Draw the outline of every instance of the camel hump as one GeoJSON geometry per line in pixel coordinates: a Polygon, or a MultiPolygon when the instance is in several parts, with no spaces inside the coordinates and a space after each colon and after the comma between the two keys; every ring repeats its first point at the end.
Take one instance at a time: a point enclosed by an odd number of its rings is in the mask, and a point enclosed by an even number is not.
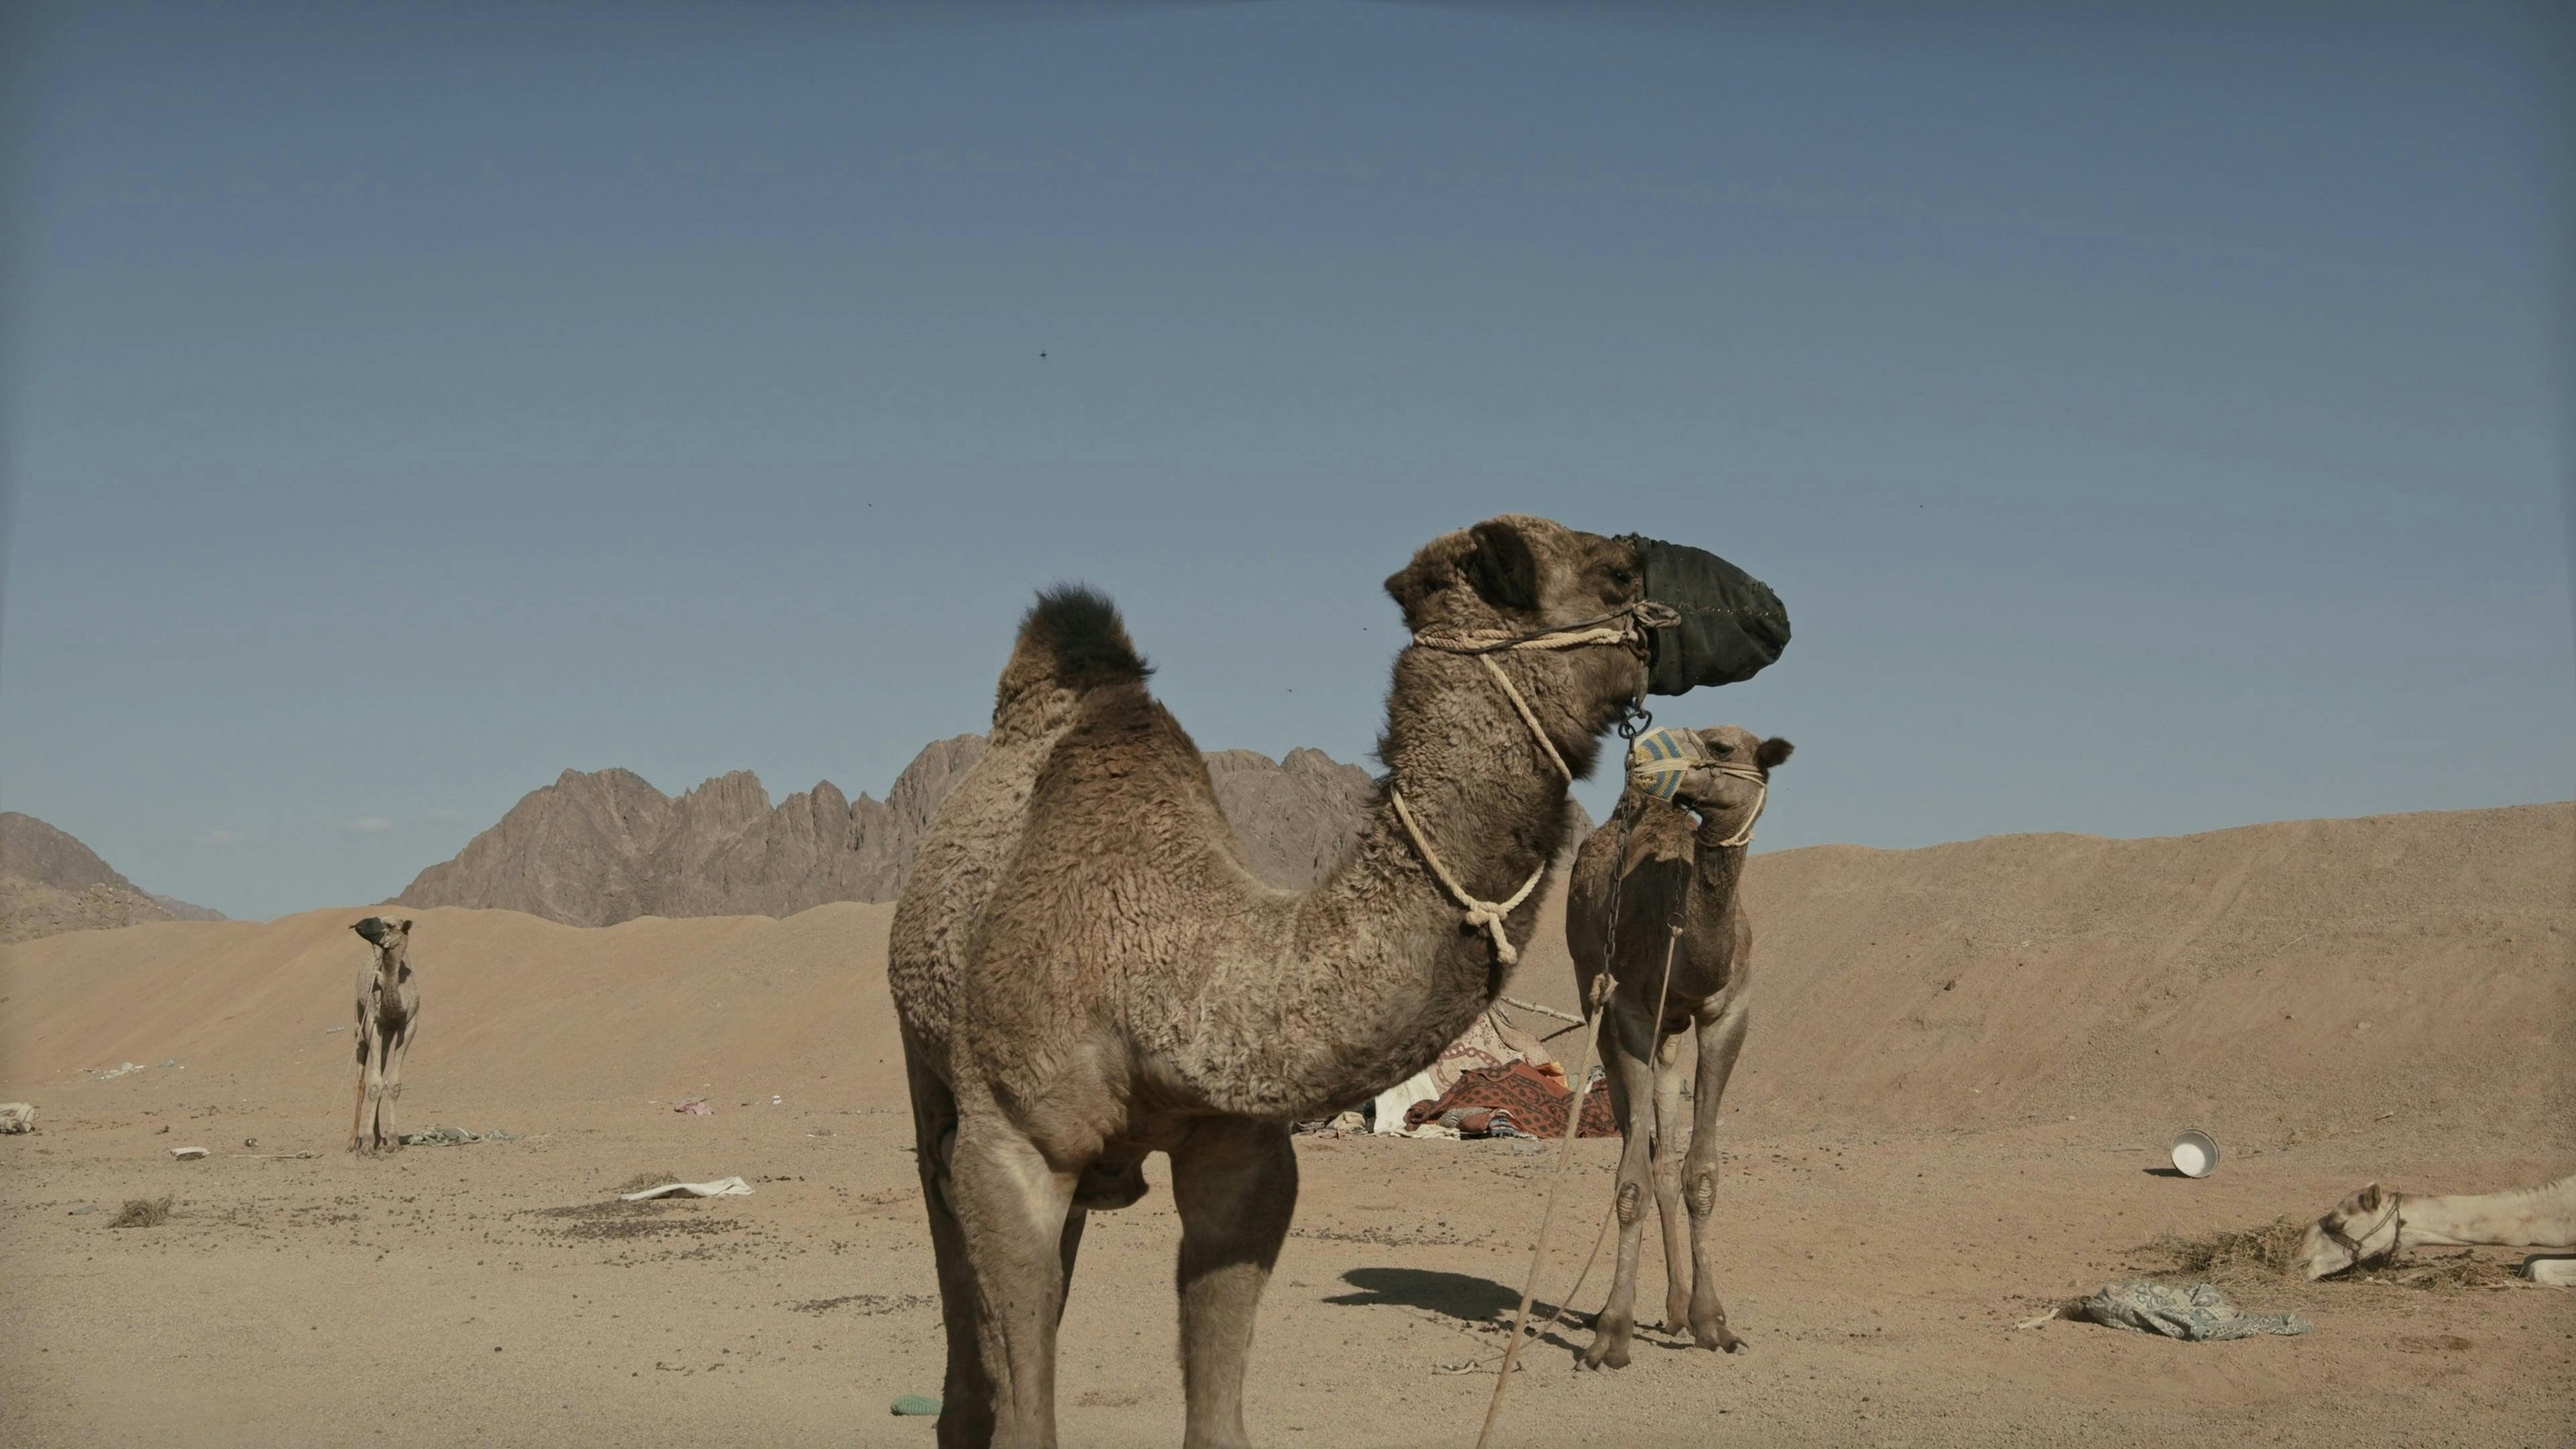
{"type": "Polygon", "coordinates": [[[1052,679],[1058,687],[1077,691],[1144,680],[1153,671],[1136,650],[1112,601],[1095,589],[1081,584],[1062,584],[1043,590],[1022,625],[1017,655],[1051,662],[1052,679]]]}

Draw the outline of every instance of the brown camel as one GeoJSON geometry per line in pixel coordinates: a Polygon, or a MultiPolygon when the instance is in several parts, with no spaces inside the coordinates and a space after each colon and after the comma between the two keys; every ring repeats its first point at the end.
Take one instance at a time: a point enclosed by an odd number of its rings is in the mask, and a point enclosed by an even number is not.
{"type": "Polygon", "coordinates": [[[1088,1210],[1129,1206],[1143,1194],[1142,1158],[1166,1152],[1182,1231],[1177,1278],[1187,1446],[1244,1444],[1241,1392],[1258,1300],[1289,1225],[1298,1181],[1290,1124],[1354,1106],[1427,1065],[1494,1000],[1536,921],[1539,887],[1564,839],[1568,781],[1590,769],[1597,739],[1647,687],[1646,625],[1675,617],[1643,599],[1640,541],[1582,534],[1543,519],[1508,515],[1432,541],[1386,583],[1415,639],[1396,659],[1380,755],[1388,770],[1361,838],[1324,884],[1300,894],[1257,879],[1222,814],[1197,747],[1144,687],[1148,672],[1109,602],[1084,588],[1049,590],[1028,616],[998,686],[990,749],[945,803],[893,917],[889,979],[903,1028],[922,1176],[949,1340],[941,1444],[1053,1445],[1055,1337],[1088,1210]]]}
{"type": "Polygon", "coordinates": [[[362,972],[356,987],[356,1060],[359,1068],[354,1123],[348,1151],[398,1152],[402,1146],[394,1107],[402,1092],[401,1067],[416,1030],[420,1011],[420,990],[406,955],[414,922],[408,918],[394,923],[372,916],[353,924],[352,929],[371,944],[373,960],[362,972]]]}
{"type": "Polygon", "coordinates": [[[1792,743],[1726,726],[1692,733],[1702,754],[1666,775],[1673,804],[1640,787],[1635,753],[1629,783],[1605,826],[1586,839],[1573,866],[1565,928],[1580,995],[1590,1013],[1597,985],[1609,993],[1599,1025],[1610,1100],[1624,1137],[1613,1205],[1620,1231],[1614,1281],[1581,1361],[1586,1368],[1624,1368],[1630,1359],[1635,1289],[1649,1188],[1662,1226],[1668,1281],[1664,1331],[1688,1329],[1699,1347],[1739,1352],[1745,1345],[1730,1329],[1718,1293],[1707,1231],[1716,1200],[1718,1105],[1747,1035],[1752,932],[1738,889],[1754,821],[1766,800],[1768,773],[1792,755],[1792,743]],[[1683,1035],[1696,1029],[1696,1086],[1688,1119],[1682,1108],[1683,1035]]]}

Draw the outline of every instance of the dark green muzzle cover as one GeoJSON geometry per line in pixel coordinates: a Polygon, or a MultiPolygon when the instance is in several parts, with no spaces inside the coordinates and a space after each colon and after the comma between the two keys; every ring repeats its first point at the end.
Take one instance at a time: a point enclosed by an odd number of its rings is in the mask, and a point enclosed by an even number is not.
{"type": "Polygon", "coordinates": [[[1729,684],[1748,679],[1777,659],[1791,638],[1785,607],[1770,588],[1719,556],[1695,548],[1631,534],[1642,555],[1645,599],[1677,612],[1679,622],[1650,630],[1649,693],[1678,696],[1698,687],[1729,684]]]}

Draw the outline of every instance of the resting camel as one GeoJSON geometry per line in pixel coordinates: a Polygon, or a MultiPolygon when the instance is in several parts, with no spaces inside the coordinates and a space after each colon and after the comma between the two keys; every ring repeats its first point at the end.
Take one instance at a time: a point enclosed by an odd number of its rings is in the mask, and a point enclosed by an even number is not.
{"type": "Polygon", "coordinates": [[[1635,1290],[1649,1188],[1661,1221],[1668,1275],[1665,1332],[1688,1330],[1699,1347],[1741,1352],[1718,1295],[1707,1231],[1716,1201],[1718,1105],[1747,1035],[1752,933],[1738,888],[1754,823],[1766,800],[1768,775],[1794,751],[1790,742],[1727,726],[1696,732],[1664,730],[1643,738],[1631,756],[1631,780],[1604,827],[1585,840],[1572,869],[1565,930],[1580,997],[1590,1013],[1597,986],[1610,992],[1600,1025],[1610,1101],[1624,1137],[1614,1204],[1620,1232],[1614,1280],[1581,1362],[1588,1369],[1629,1364],[1635,1290]],[[1683,1040],[1696,1027],[1696,1088],[1688,1118],[1682,1109],[1683,1040]],[[1666,746],[1670,768],[1645,776],[1640,767],[1658,737],[1689,745],[1687,756],[1666,746]]]}
{"type": "Polygon", "coordinates": [[[1144,1193],[1143,1158],[1165,1152],[1182,1229],[1177,1278],[1187,1446],[1243,1445],[1242,1388],[1258,1301],[1290,1223],[1298,1182],[1291,1123],[1353,1107],[1426,1066],[1494,1001],[1537,920],[1540,888],[1567,832],[1567,785],[1593,765],[1596,741],[1648,687],[1646,550],[1666,545],[1580,533],[1536,517],[1506,516],[1433,540],[1385,584],[1413,637],[1396,659],[1379,755],[1387,767],[1360,838],[1323,884],[1299,894],[1263,884],[1226,823],[1196,745],[1146,688],[1147,668],[1107,599],[1077,586],[1042,593],[999,680],[989,749],[944,804],[893,916],[888,977],[900,1018],[948,1343],[939,1443],[1053,1446],[1055,1340],[1088,1211],[1129,1206],[1144,1193]]]}
{"type": "MultiPolygon", "coordinates": [[[[2299,1251],[2306,1276],[2313,1281],[2369,1263],[2394,1260],[2404,1245],[2444,1246],[2483,1245],[2576,1249],[2576,1174],[2540,1186],[2474,1195],[2411,1195],[2385,1190],[2376,1181],[2349,1195],[2308,1228],[2299,1251]]],[[[2535,1258],[2525,1266],[2536,1282],[2569,1282],[2565,1259],[2535,1258]]]]}
{"type": "Polygon", "coordinates": [[[401,1095],[401,1066],[417,1027],[421,994],[406,956],[414,922],[408,918],[394,924],[372,916],[355,923],[351,929],[369,942],[374,960],[361,972],[356,993],[356,1058],[359,1069],[355,1114],[348,1151],[399,1152],[401,1145],[394,1105],[401,1095]]]}

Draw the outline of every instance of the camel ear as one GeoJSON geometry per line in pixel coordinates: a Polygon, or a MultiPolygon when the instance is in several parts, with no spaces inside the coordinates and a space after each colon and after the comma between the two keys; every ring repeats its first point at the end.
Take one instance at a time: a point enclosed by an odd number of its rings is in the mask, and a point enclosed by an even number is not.
{"type": "Polygon", "coordinates": [[[1460,565],[1473,544],[1466,533],[1460,532],[1442,536],[1421,548],[1407,566],[1385,580],[1384,589],[1403,611],[1408,628],[1421,626],[1420,609],[1432,596],[1455,583],[1460,565]]]}
{"type": "Polygon", "coordinates": [[[1521,611],[1535,609],[1539,601],[1539,565],[1528,541],[1517,527],[1493,520],[1475,525],[1469,532],[1477,547],[1461,564],[1461,574],[1489,602],[1502,609],[1521,611]]]}
{"type": "Polygon", "coordinates": [[[407,937],[414,927],[414,921],[410,919],[404,919],[399,926],[400,932],[407,937]]]}
{"type": "Polygon", "coordinates": [[[1757,749],[1755,758],[1757,766],[1767,772],[1785,762],[1794,753],[1794,745],[1788,739],[1775,737],[1764,739],[1757,749]]]}
{"type": "Polygon", "coordinates": [[[2374,1180],[2354,1194],[2354,1200],[2357,1208],[2364,1212],[2375,1212],[2380,1209],[2383,1199],[2381,1186],[2374,1180]]]}

